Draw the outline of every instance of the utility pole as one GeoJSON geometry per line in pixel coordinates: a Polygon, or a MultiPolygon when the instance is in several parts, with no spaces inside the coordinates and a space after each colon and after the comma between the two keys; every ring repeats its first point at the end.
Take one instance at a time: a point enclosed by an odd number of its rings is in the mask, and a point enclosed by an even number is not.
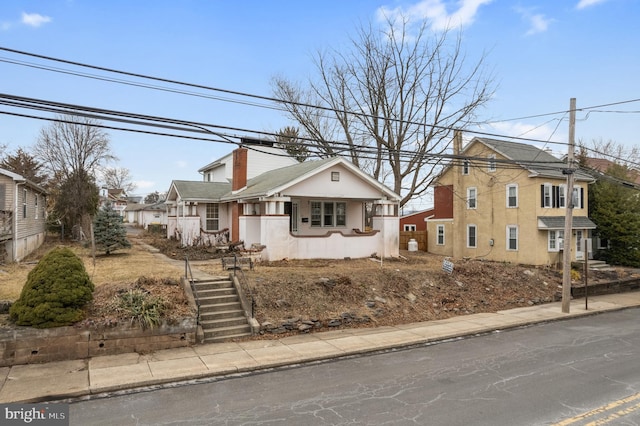
{"type": "Polygon", "coordinates": [[[571,265],[572,231],[573,207],[573,194],[574,172],[575,171],[574,162],[575,126],[576,98],[570,98],[569,138],[567,162],[567,167],[562,171],[567,177],[567,192],[565,195],[565,220],[563,244],[563,274],[562,297],[562,313],[570,313],[571,283],[571,265]]]}

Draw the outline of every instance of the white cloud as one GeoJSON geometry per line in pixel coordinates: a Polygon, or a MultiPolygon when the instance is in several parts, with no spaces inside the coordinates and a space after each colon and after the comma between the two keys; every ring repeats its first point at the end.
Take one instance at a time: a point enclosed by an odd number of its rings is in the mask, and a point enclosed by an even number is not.
{"type": "Polygon", "coordinates": [[[23,12],[22,15],[22,23],[29,26],[35,27],[39,27],[44,24],[52,21],[52,18],[35,13],[30,14],[23,12]]]}
{"type": "Polygon", "coordinates": [[[484,5],[491,3],[494,0],[460,0],[454,5],[458,8],[450,13],[448,10],[448,4],[443,0],[423,0],[405,8],[401,7],[397,7],[393,9],[383,6],[377,10],[378,19],[383,20],[387,19],[394,20],[401,17],[407,18],[410,22],[414,22],[426,20],[429,21],[431,28],[435,30],[442,30],[459,27],[464,27],[470,25],[474,20],[479,8],[484,5]]]}
{"type": "Polygon", "coordinates": [[[531,9],[515,8],[516,11],[529,26],[529,28],[525,34],[530,35],[536,34],[544,32],[548,30],[549,26],[554,20],[550,18],[548,18],[543,14],[538,13],[534,14],[531,9]]]}
{"type": "Polygon", "coordinates": [[[546,32],[552,20],[547,18],[541,14],[536,14],[529,17],[530,28],[525,35],[532,35],[538,33],[546,32]]]}
{"type": "Polygon", "coordinates": [[[575,9],[582,9],[603,3],[608,0],[580,0],[577,5],[575,9]]]}

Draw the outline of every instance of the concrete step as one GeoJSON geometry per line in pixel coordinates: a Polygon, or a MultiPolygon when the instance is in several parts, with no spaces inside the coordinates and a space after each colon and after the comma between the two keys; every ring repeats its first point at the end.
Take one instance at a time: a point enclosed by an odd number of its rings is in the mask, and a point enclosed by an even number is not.
{"type": "Polygon", "coordinates": [[[232,294],[230,295],[209,296],[205,297],[199,296],[198,298],[201,306],[206,305],[213,305],[238,302],[240,297],[236,294],[232,294]]]}
{"type": "Polygon", "coordinates": [[[205,312],[201,311],[200,318],[201,322],[213,320],[217,320],[229,318],[235,318],[242,317],[244,320],[244,310],[240,309],[216,310],[206,311],[205,312]]]}
{"type": "Polygon", "coordinates": [[[198,281],[194,282],[194,286],[198,292],[206,290],[220,289],[225,288],[234,288],[232,281],[226,279],[224,280],[218,280],[198,281]]]}
{"type": "Polygon", "coordinates": [[[200,305],[200,311],[201,315],[204,313],[220,312],[225,311],[238,310],[242,311],[242,306],[238,299],[238,301],[232,302],[213,304],[200,305]]]}
{"type": "Polygon", "coordinates": [[[197,289],[197,295],[200,299],[218,296],[237,295],[236,289],[232,287],[228,288],[202,289],[197,289]]]}
{"type": "Polygon", "coordinates": [[[243,325],[238,325],[221,327],[213,329],[203,329],[205,342],[215,338],[229,338],[229,336],[242,335],[251,335],[251,327],[246,323],[243,325]]]}
{"type": "Polygon", "coordinates": [[[240,334],[235,334],[231,335],[215,337],[206,338],[204,339],[204,343],[221,343],[231,341],[231,340],[243,338],[252,336],[251,335],[251,333],[238,333],[240,334]]]}
{"type": "Polygon", "coordinates": [[[218,330],[225,327],[240,326],[247,326],[247,321],[243,314],[242,316],[210,320],[203,320],[201,319],[200,323],[202,327],[204,332],[218,330]]]}

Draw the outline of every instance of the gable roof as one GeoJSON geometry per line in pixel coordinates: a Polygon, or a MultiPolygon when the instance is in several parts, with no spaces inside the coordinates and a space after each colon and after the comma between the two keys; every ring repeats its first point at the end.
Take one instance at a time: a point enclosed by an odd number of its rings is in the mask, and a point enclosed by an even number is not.
{"type": "Polygon", "coordinates": [[[331,157],[322,160],[308,161],[269,171],[249,180],[245,189],[241,190],[234,194],[230,194],[224,197],[225,200],[229,200],[247,198],[253,198],[263,196],[269,196],[283,191],[287,188],[292,186],[328,168],[338,164],[342,165],[358,176],[372,185],[380,188],[382,193],[393,200],[399,201],[399,195],[395,193],[388,188],[357,168],[353,164],[341,157],[331,157]]]}
{"type": "Polygon", "coordinates": [[[6,176],[10,178],[16,182],[22,182],[26,184],[30,187],[46,195],[49,193],[43,188],[37,184],[29,180],[18,174],[2,168],[0,168],[0,174],[6,176]]]}
{"type": "MultiPolygon", "coordinates": [[[[549,153],[534,146],[522,143],[485,138],[474,138],[465,148],[463,152],[468,150],[475,143],[481,143],[497,153],[514,162],[536,176],[563,179],[567,177],[561,172],[567,166],[564,162],[549,153]]],[[[576,170],[573,177],[577,180],[588,181],[594,180],[590,175],[580,170],[576,170]]]]}
{"type": "Polygon", "coordinates": [[[167,198],[168,200],[173,191],[183,200],[196,201],[219,201],[226,194],[230,192],[232,184],[220,182],[186,181],[182,180],[174,180],[171,184],[167,198]]]}

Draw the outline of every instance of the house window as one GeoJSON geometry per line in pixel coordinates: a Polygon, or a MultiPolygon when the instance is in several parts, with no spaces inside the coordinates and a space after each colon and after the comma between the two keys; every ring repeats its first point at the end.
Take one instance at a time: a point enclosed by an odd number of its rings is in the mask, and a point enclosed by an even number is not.
{"type": "Polygon", "coordinates": [[[39,199],[38,194],[35,194],[35,198],[34,202],[35,204],[34,209],[35,215],[35,219],[38,219],[38,197],[39,199]]]}
{"type": "Polygon", "coordinates": [[[496,170],[496,157],[495,155],[491,155],[487,158],[489,158],[488,165],[488,171],[491,172],[495,172],[496,170]]]}
{"type": "Polygon", "coordinates": [[[510,208],[517,208],[518,206],[518,186],[515,184],[510,184],[512,185],[507,185],[506,189],[507,207],[510,208]]]}
{"type": "Polygon", "coordinates": [[[562,208],[566,207],[566,185],[560,185],[557,190],[558,196],[558,207],[562,208]]]}
{"type": "Polygon", "coordinates": [[[573,195],[572,200],[574,209],[575,208],[584,208],[584,202],[583,197],[584,193],[582,188],[579,186],[577,186],[573,188],[573,195]]]}
{"type": "Polygon", "coordinates": [[[470,187],[472,188],[467,188],[467,209],[476,209],[477,207],[477,189],[474,187],[470,187]]]}
{"type": "Polygon", "coordinates": [[[332,172],[331,173],[331,181],[337,182],[340,181],[340,172],[334,171],[332,172]]]}
{"type": "Polygon", "coordinates": [[[470,248],[476,248],[477,246],[477,229],[476,225],[467,225],[467,247],[470,248]]]}
{"type": "Polygon", "coordinates": [[[219,208],[218,204],[210,204],[212,203],[206,205],[206,218],[205,222],[206,222],[205,226],[207,231],[214,231],[219,230],[219,208]]]}
{"type": "Polygon", "coordinates": [[[415,232],[416,230],[416,225],[414,224],[405,224],[403,227],[404,231],[409,232],[415,232]]]}
{"type": "Polygon", "coordinates": [[[462,173],[463,175],[467,175],[469,174],[470,162],[469,160],[464,160],[463,163],[462,169],[462,173]]]}
{"type": "Polygon", "coordinates": [[[551,208],[553,205],[552,189],[552,185],[550,184],[545,184],[543,185],[542,186],[542,207],[547,208],[551,208]]]}
{"type": "Polygon", "coordinates": [[[24,189],[23,192],[23,218],[26,218],[27,216],[27,189],[24,189]]]}
{"type": "Polygon", "coordinates": [[[548,252],[556,252],[563,249],[564,230],[548,230],[548,252]]]}
{"type": "Polygon", "coordinates": [[[437,225],[437,240],[436,244],[439,245],[445,245],[445,226],[443,225],[437,225]]]}
{"type": "Polygon", "coordinates": [[[327,227],[346,226],[346,202],[327,202],[311,201],[311,227],[327,227]]]}
{"type": "Polygon", "coordinates": [[[517,251],[518,249],[518,227],[513,225],[509,225],[508,227],[507,225],[507,250],[510,251],[517,251]]]}

